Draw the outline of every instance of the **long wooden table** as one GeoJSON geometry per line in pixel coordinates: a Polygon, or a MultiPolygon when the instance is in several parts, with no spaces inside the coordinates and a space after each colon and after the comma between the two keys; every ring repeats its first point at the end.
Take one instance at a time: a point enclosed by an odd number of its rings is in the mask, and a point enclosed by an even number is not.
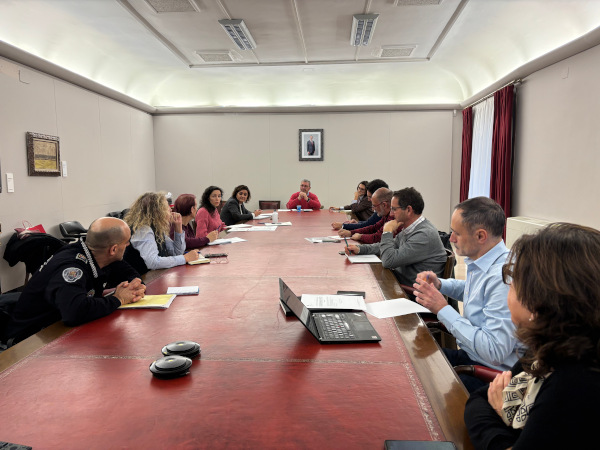
{"type": "Polygon", "coordinates": [[[344,245],[327,243],[313,244],[303,238],[332,234],[329,224],[340,217],[338,213],[316,212],[279,212],[279,221],[292,221],[293,226],[269,231],[234,233],[248,242],[207,248],[205,252],[229,252],[228,263],[184,266],[150,274],[146,279],[149,294],[165,293],[167,286],[200,285],[200,296],[179,296],[168,310],[126,310],[73,329],[57,323],[0,355],[0,387],[5,408],[0,427],[0,440],[47,448],[335,448],[380,449],[385,439],[428,440],[451,440],[460,448],[471,448],[462,418],[467,394],[417,315],[371,320],[383,339],[379,344],[320,345],[296,318],[283,316],[279,304],[278,280],[281,276],[296,293],[335,293],[338,289],[366,291],[368,302],[404,296],[393,275],[379,265],[351,264],[337,253],[344,245]],[[188,376],[172,380],[154,379],[147,367],[161,355],[162,346],[178,340],[191,340],[201,344],[202,356],[194,361],[188,376]]]}

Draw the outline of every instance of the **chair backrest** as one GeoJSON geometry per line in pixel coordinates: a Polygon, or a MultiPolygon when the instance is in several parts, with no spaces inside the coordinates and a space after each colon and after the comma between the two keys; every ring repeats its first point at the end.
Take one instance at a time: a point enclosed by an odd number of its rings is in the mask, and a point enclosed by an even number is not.
{"type": "Polygon", "coordinates": [[[263,210],[264,209],[280,209],[280,201],[278,200],[259,200],[259,209],[263,210]]]}
{"type": "Polygon", "coordinates": [[[77,238],[87,233],[87,229],[82,226],[78,221],[70,221],[59,224],[59,228],[61,233],[63,237],[72,238],[77,238]]]}
{"type": "Polygon", "coordinates": [[[454,253],[450,250],[446,249],[447,259],[445,264],[442,278],[453,278],[454,276],[454,268],[456,261],[456,259],[454,253]]]}
{"type": "Polygon", "coordinates": [[[42,264],[52,255],[66,244],[61,240],[51,235],[44,233],[33,233],[22,239],[19,238],[17,233],[14,233],[7,243],[3,258],[10,264],[8,265],[12,267],[21,262],[25,263],[26,269],[25,284],[29,277],[29,275],[35,273],[42,264]]]}

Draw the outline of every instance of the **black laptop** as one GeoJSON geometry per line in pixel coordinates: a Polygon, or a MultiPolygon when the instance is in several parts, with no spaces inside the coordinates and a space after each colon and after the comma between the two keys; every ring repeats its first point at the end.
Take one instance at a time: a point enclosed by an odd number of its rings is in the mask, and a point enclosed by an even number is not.
{"type": "Polygon", "coordinates": [[[381,341],[381,338],[371,324],[364,312],[360,311],[319,310],[318,312],[311,312],[281,279],[279,280],[280,290],[280,299],[303,324],[320,343],[369,343],[381,341]]]}

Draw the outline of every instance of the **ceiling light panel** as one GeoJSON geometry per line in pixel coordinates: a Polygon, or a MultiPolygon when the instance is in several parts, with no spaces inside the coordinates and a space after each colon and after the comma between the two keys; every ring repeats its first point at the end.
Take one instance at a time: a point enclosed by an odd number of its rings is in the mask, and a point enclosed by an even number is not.
{"type": "Polygon", "coordinates": [[[235,19],[233,20],[219,20],[219,23],[224,29],[228,35],[240,50],[248,50],[256,48],[256,44],[244,22],[240,19],[235,19]]]}
{"type": "Polygon", "coordinates": [[[358,14],[353,16],[352,30],[350,44],[353,46],[365,46],[369,44],[374,32],[377,19],[380,14],[358,14]]]}

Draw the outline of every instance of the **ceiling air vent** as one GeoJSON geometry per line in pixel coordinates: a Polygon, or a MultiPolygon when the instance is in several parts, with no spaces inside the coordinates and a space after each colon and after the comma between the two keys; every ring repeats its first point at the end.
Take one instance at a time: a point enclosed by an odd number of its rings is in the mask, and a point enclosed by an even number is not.
{"type": "Polygon", "coordinates": [[[408,6],[433,5],[438,5],[443,1],[441,0],[395,0],[394,4],[396,5],[394,6],[408,6]]]}
{"type": "Polygon", "coordinates": [[[196,53],[204,62],[208,63],[212,63],[233,62],[239,59],[230,51],[224,50],[222,51],[196,51],[196,53]]]}
{"type": "Polygon", "coordinates": [[[410,57],[417,46],[384,46],[374,55],[383,58],[403,58],[410,57]]]}
{"type": "Polygon", "coordinates": [[[201,11],[193,0],[144,0],[157,14],[168,13],[197,12],[201,11]]]}

